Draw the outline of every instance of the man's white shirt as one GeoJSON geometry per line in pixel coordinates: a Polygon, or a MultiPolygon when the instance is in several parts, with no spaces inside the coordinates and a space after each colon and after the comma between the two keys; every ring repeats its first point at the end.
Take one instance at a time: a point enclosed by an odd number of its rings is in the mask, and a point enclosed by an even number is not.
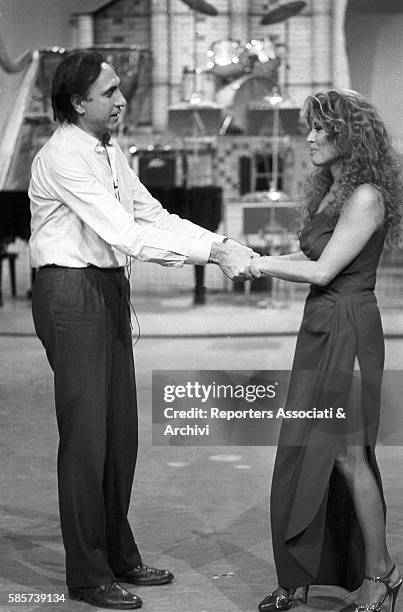
{"type": "Polygon", "coordinates": [[[180,267],[184,264],[205,264],[209,258],[212,242],[222,242],[224,237],[199,227],[189,221],[168,213],[143,185],[130,167],[124,153],[113,139],[105,148],[98,140],[75,125],[65,124],[58,128],[33,161],[29,195],[31,202],[31,224],[30,255],[32,267],[39,267],[51,264],[70,267],[85,267],[92,265],[102,268],[120,267],[126,264],[126,255],[145,261],[150,261],[165,265],[180,267]]]}

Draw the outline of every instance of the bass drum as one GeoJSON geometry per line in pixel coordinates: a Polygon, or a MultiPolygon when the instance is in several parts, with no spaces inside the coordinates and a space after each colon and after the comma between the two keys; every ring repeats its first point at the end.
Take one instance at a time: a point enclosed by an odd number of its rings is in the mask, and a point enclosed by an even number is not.
{"type": "Polygon", "coordinates": [[[216,97],[217,102],[220,106],[224,107],[227,114],[231,116],[233,124],[244,132],[247,132],[247,112],[250,104],[258,102],[263,102],[265,96],[270,95],[277,84],[276,80],[270,78],[266,76],[250,74],[242,77],[222,88],[217,92],[216,97]]]}

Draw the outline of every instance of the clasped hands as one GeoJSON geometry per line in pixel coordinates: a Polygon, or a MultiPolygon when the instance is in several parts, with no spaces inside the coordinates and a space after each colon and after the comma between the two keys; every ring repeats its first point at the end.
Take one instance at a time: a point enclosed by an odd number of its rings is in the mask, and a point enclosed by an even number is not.
{"type": "Polygon", "coordinates": [[[252,280],[261,276],[261,272],[254,263],[253,260],[261,256],[248,247],[229,238],[225,243],[213,243],[212,246],[209,261],[218,264],[224,274],[232,280],[252,280]]]}

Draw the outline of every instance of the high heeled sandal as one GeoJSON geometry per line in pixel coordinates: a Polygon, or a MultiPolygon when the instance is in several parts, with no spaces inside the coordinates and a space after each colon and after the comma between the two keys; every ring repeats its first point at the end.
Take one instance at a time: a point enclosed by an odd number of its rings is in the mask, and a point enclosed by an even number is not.
{"type": "MultiPolygon", "coordinates": [[[[278,588],[276,590],[269,594],[259,603],[258,608],[259,612],[274,612],[280,610],[289,610],[294,602],[295,595],[297,588],[292,593],[286,594],[281,593],[278,588]]],[[[308,597],[309,585],[302,587],[303,591],[302,600],[305,605],[308,597]]]]}
{"type": "Polygon", "coordinates": [[[355,604],[354,602],[348,606],[343,608],[340,612],[381,612],[384,603],[387,597],[389,597],[389,612],[394,612],[397,596],[402,584],[403,580],[401,577],[396,584],[392,586],[390,584],[391,580],[390,576],[396,568],[394,564],[392,568],[384,577],[378,577],[364,576],[364,579],[384,584],[386,588],[386,593],[376,602],[365,604],[355,604]]]}

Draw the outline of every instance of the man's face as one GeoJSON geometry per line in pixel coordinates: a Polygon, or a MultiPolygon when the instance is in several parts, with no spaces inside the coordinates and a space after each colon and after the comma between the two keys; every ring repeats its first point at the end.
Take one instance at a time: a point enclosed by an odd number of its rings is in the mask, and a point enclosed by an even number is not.
{"type": "Polygon", "coordinates": [[[104,134],[111,131],[116,125],[122,108],[126,105],[126,101],[119,88],[120,82],[119,78],[111,66],[103,61],[100,74],[97,79],[90,88],[87,97],[81,101],[77,107],[78,119],[77,124],[84,130],[97,138],[101,139],[104,134]]]}

